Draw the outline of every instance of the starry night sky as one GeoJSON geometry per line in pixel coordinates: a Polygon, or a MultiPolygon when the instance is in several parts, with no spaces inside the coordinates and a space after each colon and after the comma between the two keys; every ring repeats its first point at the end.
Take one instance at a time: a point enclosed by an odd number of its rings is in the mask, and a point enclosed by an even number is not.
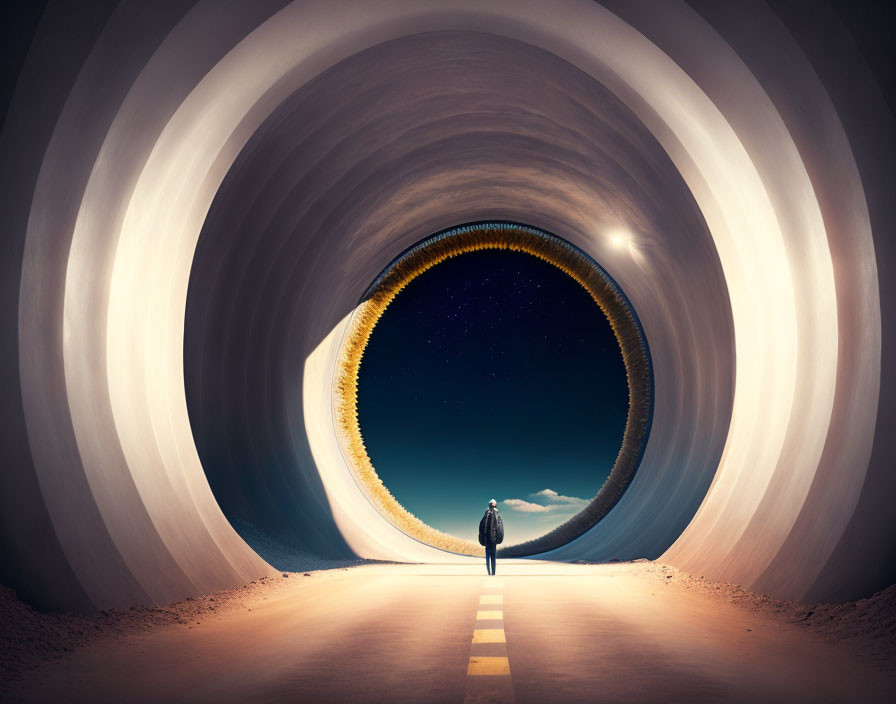
{"type": "Polygon", "coordinates": [[[380,477],[400,503],[432,527],[475,541],[478,523],[489,499],[496,498],[504,516],[507,545],[541,535],[573,515],[594,496],[610,472],[620,447],[628,409],[628,392],[621,352],[605,316],[582,287],[560,270],[526,253],[495,249],[464,254],[439,264],[414,280],[396,297],[374,329],[360,367],[358,397],[359,423],[368,453],[380,477]]]}

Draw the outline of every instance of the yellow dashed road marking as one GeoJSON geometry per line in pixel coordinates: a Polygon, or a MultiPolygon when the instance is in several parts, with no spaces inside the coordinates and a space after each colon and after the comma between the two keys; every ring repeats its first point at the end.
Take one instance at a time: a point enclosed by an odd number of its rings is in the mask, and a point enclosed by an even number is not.
{"type": "Polygon", "coordinates": [[[495,676],[493,675],[502,676],[510,675],[510,671],[509,662],[507,657],[494,657],[470,656],[468,667],[467,676],[495,676]]]}
{"type": "MultiPolygon", "coordinates": [[[[477,623],[474,627],[470,650],[465,691],[464,704],[515,704],[515,694],[507,655],[506,636],[504,628],[490,627],[481,628],[476,627],[496,624],[477,623]]],[[[494,591],[503,589],[504,582],[490,578],[483,582],[483,592],[488,592],[480,595],[479,606],[476,615],[477,622],[504,620],[503,595],[494,591]]]]}
{"type": "Polygon", "coordinates": [[[503,610],[478,610],[476,616],[476,620],[497,620],[503,619],[503,610]]]}
{"type": "Polygon", "coordinates": [[[472,643],[506,643],[505,633],[503,629],[474,629],[472,643]]]}

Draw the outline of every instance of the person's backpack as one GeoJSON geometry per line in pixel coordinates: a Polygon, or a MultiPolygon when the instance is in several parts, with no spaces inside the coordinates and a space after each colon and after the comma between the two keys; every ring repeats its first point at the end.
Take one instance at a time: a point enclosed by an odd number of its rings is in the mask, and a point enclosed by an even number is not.
{"type": "MultiPolygon", "coordinates": [[[[503,542],[504,534],[503,520],[496,508],[494,512],[495,522],[495,544],[499,544],[503,542]]],[[[487,544],[486,535],[488,524],[489,511],[487,510],[480,523],[479,530],[479,543],[484,546],[487,544]]]]}

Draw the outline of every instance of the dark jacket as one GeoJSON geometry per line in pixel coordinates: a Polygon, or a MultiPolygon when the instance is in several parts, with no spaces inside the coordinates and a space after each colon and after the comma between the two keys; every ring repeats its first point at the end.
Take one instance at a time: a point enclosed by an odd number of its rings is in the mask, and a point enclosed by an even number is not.
{"type": "Polygon", "coordinates": [[[497,508],[490,506],[480,522],[479,531],[479,541],[481,545],[486,545],[490,544],[495,545],[502,543],[504,538],[504,530],[502,518],[497,508]]]}

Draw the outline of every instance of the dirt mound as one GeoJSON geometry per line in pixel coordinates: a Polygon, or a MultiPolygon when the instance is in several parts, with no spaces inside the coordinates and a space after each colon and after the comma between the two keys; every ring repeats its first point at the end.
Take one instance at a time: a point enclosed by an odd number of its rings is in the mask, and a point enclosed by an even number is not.
{"type": "MultiPolygon", "coordinates": [[[[256,597],[273,593],[285,585],[287,579],[263,577],[240,588],[186,600],[163,607],[134,607],[130,609],[103,611],[96,614],[78,615],[63,613],[43,613],[36,611],[21,601],[12,589],[0,585],[0,692],[5,691],[26,672],[84,646],[103,638],[145,632],[161,626],[177,623],[200,628],[203,619],[212,616],[217,611],[238,607],[256,597]]],[[[292,577],[307,578],[302,573],[292,577]]]]}
{"type": "Polygon", "coordinates": [[[654,563],[650,572],[654,578],[666,584],[698,592],[708,597],[734,604],[748,611],[760,612],[786,623],[796,625],[827,641],[841,643],[885,671],[896,672],[896,584],[865,599],[838,604],[821,603],[810,606],[751,592],[738,585],[714,582],[682,572],[673,566],[654,563]]]}

